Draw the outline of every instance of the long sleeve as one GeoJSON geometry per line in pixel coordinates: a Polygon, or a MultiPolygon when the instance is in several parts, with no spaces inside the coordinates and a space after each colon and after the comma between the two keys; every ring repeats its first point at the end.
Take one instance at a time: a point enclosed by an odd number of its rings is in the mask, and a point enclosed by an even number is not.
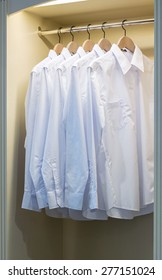
{"type": "Polygon", "coordinates": [[[41,73],[40,72],[36,74],[35,72],[32,72],[30,78],[28,89],[25,102],[25,115],[26,129],[25,150],[25,175],[24,192],[22,204],[22,208],[37,211],[39,211],[39,208],[35,192],[34,184],[31,176],[29,168],[30,168],[30,160],[32,143],[34,126],[35,118],[37,107],[37,103],[38,95],[40,88],[41,73]]]}
{"type": "Polygon", "coordinates": [[[30,77],[29,85],[28,88],[25,101],[25,124],[26,128],[25,149],[25,174],[24,191],[22,204],[22,208],[28,209],[30,210],[39,211],[39,207],[37,199],[36,194],[34,183],[31,175],[30,170],[31,151],[33,143],[33,139],[34,129],[37,112],[39,101],[41,88],[42,72],[44,65],[45,65],[51,61],[56,55],[56,53],[52,50],[50,50],[47,58],[46,58],[36,65],[32,70],[30,77]]]}
{"type": "Polygon", "coordinates": [[[64,150],[65,146],[64,141],[65,143],[65,138],[63,128],[62,119],[63,101],[61,95],[61,87],[57,71],[54,71],[51,81],[51,88],[52,94],[51,99],[49,119],[45,144],[42,167],[42,173],[44,180],[50,209],[64,206],[63,205],[63,198],[64,176],[64,170],[65,154],[64,150]]]}
{"type": "Polygon", "coordinates": [[[88,193],[87,204],[88,202],[88,208],[93,209],[98,209],[100,206],[102,210],[103,208],[103,202],[101,202],[101,195],[99,194],[100,190],[98,190],[97,185],[97,164],[96,160],[99,147],[101,139],[101,126],[99,127],[100,124],[99,115],[97,115],[98,111],[94,105],[95,105],[93,99],[93,89],[91,83],[90,69],[88,66],[87,73],[87,83],[86,96],[86,100],[83,105],[84,125],[85,129],[86,141],[87,150],[88,166],[89,173],[88,188],[89,188],[88,193]]]}
{"type": "Polygon", "coordinates": [[[77,69],[73,66],[71,74],[71,80],[67,99],[64,119],[66,132],[66,158],[65,181],[65,206],[74,209],[82,210],[84,193],[88,178],[88,170],[87,151],[85,135],[84,128],[82,106],[82,101],[79,84],[79,79],[77,69]]]}
{"type": "Polygon", "coordinates": [[[39,206],[39,208],[43,208],[47,206],[47,202],[46,191],[44,185],[44,183],[41,172],[41,168],[43,157],[44,147],[46,136],[48,122],[49,108],[49,97],[47,89],[47,84],[45,72],[45,69],[43,69],[41,77],[40,89],[36,115],[34,126],[34,131],[33,136],[31,153],[30,162],[30,171],[33,182],[34,182],[35,190],[39,206]]]}

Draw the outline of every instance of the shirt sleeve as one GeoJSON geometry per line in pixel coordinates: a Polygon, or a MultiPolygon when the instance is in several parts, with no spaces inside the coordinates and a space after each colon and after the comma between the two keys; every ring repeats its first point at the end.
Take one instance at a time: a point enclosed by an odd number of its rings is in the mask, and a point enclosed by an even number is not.
{"type": "Polygon", "coordinates": [[[33,132],[34,126],[37,101],[39,89],[40,74],[35,75],[37,74],[33,71],[31,74],[27,92],[25,102],[25,122],[26,128],[25,149],[25,168],[24,191],[22,203],[22,208],[30,210],[39,211],[39,207],[37,201],[33,180],[32,180],[29,168],[30,168],[30,161],[31,151],[33,132]]]}
{"type": "Polygon", "coordinates": [[[54,71],[53,76],[51,80],[51,91],[52,95],[51,99],[49,120],[48,124],[47,135],[45,145],[43,160],[42,169],[42,173],[44,180],[50,209],[59,207],[63,207],[63,198],[64,178],[65,150],[65,138],[62,120],[63,101],[62,96],[61,86],[58,74],[58,71],[54,71]]]}
{"type": "Polygon", "coordinates": [[[91,127],[90,131],[87,127],[87,138],[92,140],[88,140],[89,152],[89,158],[91,174],[90,181],[90,197],[91,201],[90,206],[94,208],[95,206],[99,209],[105,209],[105,205],[103,192],[102,188],[103,184],[103,179],[101,184],[100,177],[102,177],[104,167],[103,162],[100,158],[103,156],[102,152],[102,138],[103,128],[105,123],[105,119],[103,107],[101,103],[100,95],[101,91],[101,86],[103,83],[103,77],[100,72],[96,73],[96,72],[91,65],[88,69],[88,91],[87,114],[87,122],[89,127],[91,127]]]}
{"type": "Polygon", "coordinates": [[[30,171],[31,175],[34,185],[37,199],[38,203],[40,209],[48,206],[47,200],[47,196],[41,171],[42,163],[43,159],[44,147],[46,138],[47,130],[49,115],[49,103],[50,105],[49,94],[47,84],[48,84],[46,72],[47,70],[45,67],[41,72],[40,88],[39,95],[39,99],[38,99],[36,115],[35,119],[33,135],[31,151],[30,164],[30,171]]]}
{"type": "Polygon", "coordinates": [[[84,126],[83,114],[82,107],[82,100],[80,91],[79,78],[79,73],[76,67],[72,67],[71,76],[66,105],[64,113],[64,120],[66,132],[66,156],[65,179],[65,207],[78,210],[82,209],[84,193],[88,178],[88,166],[87,151],[85,135],[84,126]]]}
{"type": "MultiPolygon", "coordinates": [[[[99,207],[98,202],[99,201],[97,187],[97,173],[96,160],[97,152],[98,148],[95,141],[95,127],[98,121],[96,114],[96,107],[93,107],[92,96],[92,91],[93,89],[91,83],[90,69],[89,67],[86,69],[87,73],[87,79],[86,96],[86,100],[85,100],[83,108],[84,122],[86,141],[87,150],[88,166],[89,173],[88,184],[88,200],[87,198],[88,203],[87,207],[91,209],[96,209],[99,207]]],[[[100,142],[100,140],[97,141],[100,142]]]]}

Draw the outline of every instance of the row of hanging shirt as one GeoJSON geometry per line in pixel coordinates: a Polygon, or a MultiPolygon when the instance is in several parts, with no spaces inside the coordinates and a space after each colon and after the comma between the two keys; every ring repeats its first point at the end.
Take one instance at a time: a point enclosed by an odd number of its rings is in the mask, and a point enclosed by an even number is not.
{"type": "MultiPolygon", "coordinates": [[[[37,211],[45,208],[47,215],[54,217],[70,218],[78,220],[105,220],[109,217],[131,219],[136,216],[147,214],[153,212],[154,190],[153,119],[154,95],[153,91],[154,63],[142,53],[140,49],[127,37],[123,37],[119,45],[113,44],[111,48],[108,41],[109,49],[106,53],[97,43],[92,47],[91,41],[87,40],[83,47],[78,47],[76,53],[72,55],[67,48],[61,48],[60,56],[53,50],[50,50],[48,57],[35,66],[31,72],[25,105],[26,116],[25,165],[25,182],[22,208],[37,211]]],[[[54,50],[60,49],[59,43],[54,50]]]]}

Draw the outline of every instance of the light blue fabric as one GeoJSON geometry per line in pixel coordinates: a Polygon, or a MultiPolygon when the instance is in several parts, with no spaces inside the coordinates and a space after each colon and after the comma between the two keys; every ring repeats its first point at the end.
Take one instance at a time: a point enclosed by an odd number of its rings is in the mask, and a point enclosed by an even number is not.
{"type": "Polygon", "coordinates": [[[31,72],[29,84],[25,101],[25,113],[26,129],[25,150],[25,175],[24,192],[22,204],[22,208],[28,209],[36,211],[39,211],[39,207],[37,199],[33,180],[32,179],[30,172],[30,166],[31,152],[33,137],[34,127],[37,109],[38,101],[40,96],[42,77],[42,70],[44,66],[56,56],[56,53],[52,50],[50,50],[48,57],[35,66],[31,72]]]}
{"type": "Polygon", "coordinates": [[[89,118],[92,112],[89,111],[88,97],[88,90],[87,69],[89,64],[98,57],[104,54],[104,53],[98,45],[95,45],[92,51],[85,56],[79,59],[72,67],[70,83],[68,95],[64,113],[64,119],[66,131],[66,153],[65,186],[65,206],[69,208],[79,210],[86,208],[94,209],[98,208],[97,188],[96,184],[94,160],[93,155],[89,149],[93,148],[93,144],[91,141],[93,136],[89,132],[89,136],[87,135],[88,129],[88,121],[89,123],[89,128],[91,128],[91,119],[89,118]],[[84,200],[84,194],[88,188],[88,201],[83,204],[84,200]]]}
{"type": "MultiPolygon", "coordinates": [[[[51,185],[46,186],[46,179],[45,174],[42,174],[42,169],[44,150],[47,133],[50,114],[50,109],[53,92],[57,84],[57,80],[55,80],[55,72],[59,64],[68,57],[71,55],[65,48],[62,52],[59,56],[55,56],[49,63],[45,65],[42,72],[41,87],[40,95],[37,106],[37,110],[35,120],[33,136],[32,143],[30,163],[30,171],[32,179],[34,183],[35,188],[39,206],[39,208],[43,208],[48,206],[51,201],[57,205],[56,199],[54,194],[51,189],[51,185]]],[[[54,162],[50,160],[49,164],[53,166],[54,162]]],[[[49,167],[46,172],[50,171],[49,167]]],[[[53,187],[54,180],[52,184],[53,187]]],[[[55,184],[58,182],[56,180],[55,184]]]]}

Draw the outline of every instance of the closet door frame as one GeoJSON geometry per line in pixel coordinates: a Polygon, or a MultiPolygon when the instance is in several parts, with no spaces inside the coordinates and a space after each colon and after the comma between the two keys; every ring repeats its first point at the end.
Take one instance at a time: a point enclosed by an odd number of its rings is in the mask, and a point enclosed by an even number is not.
{"type": "Polygon", "coordinates": [[[154,244],[153,242],[154,250],[154,259],[162,260],[162,124],[162,77],[162,56],[161,52],[162,48],[162,0],[154,0],[155,32],[154,42],[155,50],[155,73],[154,80],[155,86],[154,84],[155,92],[155,114],[154,112],[155,118],[155,123],[154,121],[155,127],[154,139],[155,153],[155,194],[154,199],[155,197],[154,210],[154,244]]]}
{"type": "MultiPolygon", "coordinates": [[[[7,124],[6,120],[7,104],[6,95],[7,97],[7,85],[6,87],[7,73],[6,71],[7,67],[7,43],[6,39],[7,31],[7,4],[9,4],[10,9],[10,13],[32,5],[47,1],[34,0],[28,1],[20,1],[18,0],[14,1],[0,0],[0,259],[6,259],[7,246],[6,235],[7,221],[6,217],[7,199],[7,194],[6,196],[7,188],[6,172],[7,150],[7,136],[7,124]],[[11,2],[15,2],[15,5],[11,5],[11,2]],[[25,3],[23,7],[22,6],[21,2],[25,3]]],[[[162,0],[154,0],[155,20],[155,79],[154,77],[155,85],[155,186],[154,221],[154,259],[158,260],[162,260],[162,124],[162,78],[162,57],[161,53],[162,45],[162,0]]]]}
{"type": "Polygon", "coordinates": [[[7,186],[6,181],[6,162],[7,152],[6,154],[7,147],[6,143],[7,139],[6,135],[7,127],[6,117],[7,105],[6,99],[7,93],[6,83],[7,75],[6,69],[7,63],[7,42],[6,38],[7,32],[6,25],[7,27],[7,8],[6,1],[2,0],[0,0],[0,259],[6,259],[7,244],[6,239],[6,225],[7,227],[6,210],[7,203],[6,190],[7,186]]]}

